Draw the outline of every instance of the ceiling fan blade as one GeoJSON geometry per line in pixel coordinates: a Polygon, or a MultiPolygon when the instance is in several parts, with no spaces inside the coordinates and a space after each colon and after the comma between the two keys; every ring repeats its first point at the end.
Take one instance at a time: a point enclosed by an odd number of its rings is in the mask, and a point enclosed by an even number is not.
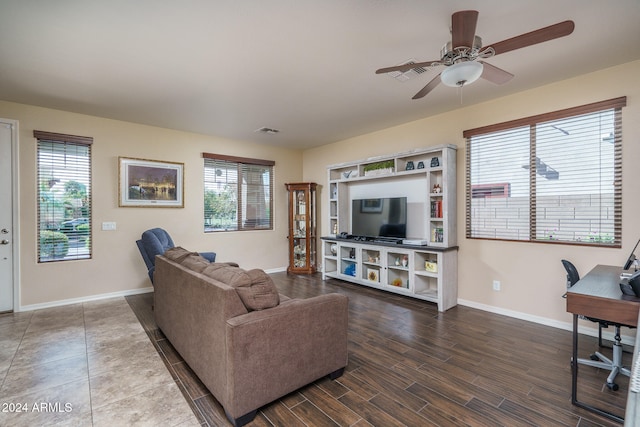
{"type": "Polygon", "coordinates": [[[412,97],[412,99],[419,99],[425,96],[437,86],[440,82],[440,74],[442,73],[438,73],[428,84],[412,97]]]}
{"type": "Polygon", "coordinates": [[[438,64],[440,63],[439,59],[434,61],[429,61],[410,64],[406,64],[395,66],[383,68],[376,70],[375,74],[380,74],[398,71],[401,72],[405,72],[415,68],[428,67],[434,64],[438,64]]]}
{"type": "Polygon", "coordinates": [[[548,41],[569,35],[573,32],[575,25],[573,21],[568,20],[527,33],[483,47],[483,51],[492,47],[496,55],[548,41]]]}
{"type": "Polygon", "coordinates": [[[483,64],[483,71],[481,77],[495,84],[501,85],[506,83],[512,79],[514,75],[508,72],[486,62],[482,61],[477,61],[483,64]]]}
{"type": "Polygon", "coordinates": [[[473,46],[478,16],[478,11],[472,10],[466,10],[464,11],[455,12],[452,16],[452,46],[454,49],[460,47],[472,48],[473,46]]]}

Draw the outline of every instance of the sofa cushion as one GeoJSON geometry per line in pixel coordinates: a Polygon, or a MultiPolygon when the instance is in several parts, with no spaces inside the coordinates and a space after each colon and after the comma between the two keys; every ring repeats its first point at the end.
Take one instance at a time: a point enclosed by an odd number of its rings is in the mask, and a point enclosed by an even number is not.
{"type": "Polygon", "coordinates": [[[200,255],[190,254],[182,260],[180,264],[184,267],[189,269],[195,272],[200,273],[206,268],[210,265],[210,262],[200,255]]]}
{"type": "Polygon", "coordinates": [[[242,286],[246,286],[250,284],[250,279],[245,270],[237,267],[232,267],[223,263],[213,263],[201,273],[214,279],[233,287],[242,286]]]}
{"type": "Polygon", "coordinates": [[[178,263],[180,263],[186,258],[191,255],[198,255],[198,253],[189,251],[181,247],[177,246],[169,249],[164,252],[164,256],[178,263]]]}

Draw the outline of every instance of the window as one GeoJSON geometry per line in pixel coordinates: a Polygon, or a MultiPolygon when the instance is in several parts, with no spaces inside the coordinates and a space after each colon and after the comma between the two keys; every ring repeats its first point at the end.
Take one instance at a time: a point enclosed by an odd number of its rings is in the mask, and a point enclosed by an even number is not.
{"type": "Polygon", "coordinates": [[[615,99],[466,131],[466,236],[470,238],[586,244],[617,247],[621,246],[621,189],[622,127],[621,110],[626,104],[626,97],[615,99]]]}
{"type": "Polygon", "coordinates": [[[93,138],[34,131],[34,136],[37,140],[37,228],[38,236],[37,254],[38,262],[65,261],[91,258],[91,148],[93,138]]]}
{"type": "Polygon", "coordinates": [[[235,157],[215,154],[203,153],[204,161],[204,232],[223,231],[258,230],[273,229],[273,198],[272,191],[274,178],[273,173],[274,161],[235,157]]]}

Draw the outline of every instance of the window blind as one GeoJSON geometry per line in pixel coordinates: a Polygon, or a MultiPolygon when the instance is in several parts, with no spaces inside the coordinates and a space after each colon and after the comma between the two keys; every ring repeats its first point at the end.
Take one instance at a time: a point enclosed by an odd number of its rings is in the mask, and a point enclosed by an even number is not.
{"type": "Polygon", "coordinates": [[[267,229],[273,229],[273,201],[272,192],[274,179],[273,168],[275,162],[267,160],[253,159],[207,153],[203,153],[204,161],[204,232],[267,229]]]}
{"type": "Polygon", "coordinates": [[[38,262],[64,261],[91,258],[91,150],[92,138],[38,131],[34,131],[34,136],[37,140],[37,193],[38,197],[37,224],[38,237],[37,254],[38,262]]]}
{"type": "Polygon", "coordinates": [[[467,238],[476,238],[597,245],[621,247],[622,108],[627,103],[624,97],[466,131],[466,232],[467,238]]]}

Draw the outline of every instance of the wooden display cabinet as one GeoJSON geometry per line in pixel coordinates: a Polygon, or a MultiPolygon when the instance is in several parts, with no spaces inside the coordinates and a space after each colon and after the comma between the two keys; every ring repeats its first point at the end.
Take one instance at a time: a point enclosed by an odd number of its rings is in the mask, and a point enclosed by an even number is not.
{"type": "Polygon", "coordinates": [[[316,222],[316,183],[289,183],[285,185],[288,192],[289,227],[288,231],[289,249],[289,265],[287,269],[287,273],[294,273],[311,274],[316,272],[316,249],[317,245],[316,222]]]}

